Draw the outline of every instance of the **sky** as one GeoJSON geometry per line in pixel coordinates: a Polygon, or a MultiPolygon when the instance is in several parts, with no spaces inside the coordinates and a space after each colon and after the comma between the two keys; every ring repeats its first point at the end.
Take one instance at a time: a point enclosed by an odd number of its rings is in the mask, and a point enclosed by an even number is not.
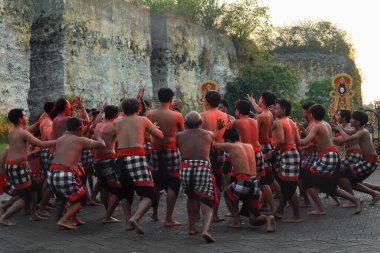
{"type": "MultiPolygon", "coordinates": [[[[363,80],[362,85],[362,92],[364,105],[380,99],[380,44],[376,35],[379,34],[380,16],[380,3],[376,0],[261,0],[261,5],[268,6],[271,19],[273,25],[289,25],[297,21],[306,19],[317,20],[326,20],[331,22],[348,33],[351,38],[352,43],[356,51],[356,57],[355,61],[362,73],[363,80]]],[[[237,0],[226,0],[226,2],[234,2],[237,0]]]]}

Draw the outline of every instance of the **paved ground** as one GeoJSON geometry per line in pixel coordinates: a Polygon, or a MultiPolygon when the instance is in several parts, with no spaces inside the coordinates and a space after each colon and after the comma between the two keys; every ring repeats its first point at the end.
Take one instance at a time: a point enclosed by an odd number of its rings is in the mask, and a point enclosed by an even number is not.
{"type": "MultiPolygon", "coordinates": [[[[246,224],[239,230],[227,228],[228,220],[212,225],[211,232],[217,241],[215,244],[206,244],[200,236],[187,236],[186,196],[180,196],[174,216],[185,224],[181,227],[171,228],[164,228],[161,221],[155,223],[151,222],[147,216],[141,221],[146,233],[144,237],[132,232],[126,232],[123,224],[102,225],[100,221],[104,211],[102,207],[86,207],[79,216],[88,223],[75,231],[60,230],[53,219],[39,222],[29,222],[28,217],[18,214],[11,219],[18,224],[13,227],[0,227],[0,252],[216,252],[220,253],[249,252],[380,252],[380,202],[375,206],[369,206],[370,196],[360,195],[365,200],[365,207],[363,213],[359,215],[352,215],[353,209],[341,209],[335,206],[332,199],[323,199],[327,209],[327,216],[307,216],[306,210],[302,210],[304,222],[300,224],[290,224],[277,222],[277,231],[273,233],[265,233],[265,227],[252,227],[246,224]]],[[[378,170],[368,181],[380,184],[380,171],[378,170]]],[[[220,214],[226,213],[226,208],[223,202],[220,214]]],[[[120,208],[115,216],[121,219],[122,215],[120,208]]],[[[162,219],[164,209],[161,201],[160,207],[162,219]]],[[[289,207],[286,211],[285,216],[289,215],[289,207]]],[[[243,222],[248,223],[243,217],[243,222]]]]}

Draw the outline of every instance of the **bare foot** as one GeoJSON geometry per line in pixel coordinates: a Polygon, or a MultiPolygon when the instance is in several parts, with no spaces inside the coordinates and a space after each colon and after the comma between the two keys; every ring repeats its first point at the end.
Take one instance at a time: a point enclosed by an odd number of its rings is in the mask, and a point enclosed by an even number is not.
{"type": "Polygon", "coordinates": [[[341,203],[339,207],[342,208],[349,208],[356,207],[356,204],[349,201],[341,203]]]}
{"type": "Polygon", "coordinates": [[[303,204],[298,207],[300,208],[311,208],[311,204],[309,203],[303,203],[303,204]]]}
{"type": "Polygon", "coordinates": [[[299,223],[303,221],[301,218],[290,218],[285,220],[284,221],[284,222],[289,223],[299,223]]]}
{"type": "Polygon", "coordinates": [[[215,216],[212,218],[212,222],[215,223],[225,220],[222,218],[217,217],[219,216],[215,216]]]}
{"type": "Polygon", "coordinates": [[[225,214],[225,217],[233,217],[231,213],[229,212],[225,214]]]}
{"type": "Polygon", "coordinates": [[[198,231],[194,229],[194,231],[192,228],[190,231],[189,229],[188,235],[194,235],[198,234],[198,231]]]}
{"type": "Polygon", "coordinates": [[[126,226],[126,231],[133,231],[135,229],[131,224],[129,221],[127,221],[126,226]]]}
{"type": "Polygon", "coordinates": [[[375,205],[376,203],[380,198],[380,193],[376,193],[374,197],[373,195],[373,198],[371,202],[371,205],[375,205]]]}
{"type": "Polygon", "coordinates": [[[362,212],[363,206],[363,200],[360,199],[357,204],[355,211],[353,214],[357,215],[355,214],[360,214],[362,212]]]}
{"type": "Polygon", "coordinates": [[[243,227],[239,224],[231,224],[227,227],[230,228],[238,228],[239,229],[243,227]]]}
{"type": "Polygon", "coordinates": [[[59,226],[62,228],[72,230],[77,229],[77,227],[73,225],[69,224],[65,222],[58,221],[57,225],[58,223],[58,227],[59,226]]]}
{"type": "Polygon", "coordinates": [[[75,226],[79,226],[84,225],[87,223],[77,218],[75,220],[74,218],[71,224],[75,226]]]}
{"type": "Polygon", "coordinates": [[[170,220],[172,221],[166,221],[164,224],[165,228],[166,227],[181,226],[183,224],[179,222],[174,220],[170,220]]]}
{"type": "Polygon", "coordinates": [[[267,223],[268,223],[267,226],[267,232],[275,232],[276,228],[276,226],[275,217],[273,216],[269,217],[268,216],[267,223]]]}
{"type": "Polygon", "coordinates": [[[92,200],[89,200],[87,203],[88,206],[100,206],[103,205],[92,200]]]}
{"type": "Polygon", "coordinates": [[[316,209],[312,211],[309,211],[308,214],[310,215],[326,215],[326,212],[324,210],[316,209]]]}
{"type": "Polygon", "coordinates": [[[274,218],[277,219],[282,219],[283,216],[277,213],[273,213],[274,218]]]}
{"type": "Polygon", "coordinates": [[[10,221],[10,220],[2,218],[0,218],[0,224],[7,226],[13,226],[17,224],[15,223],[10,221]]]}
{"type": "Polygon", "coordinates": [[[207,233],[203,233],[202,236],[206,241],[208,243],[213,243],[217,241],[211,236],[211,235],[207,233]]]}
{"type": "Polygon", "coordinates": [[[48,217],[52,216],[52,214],[46,210],[38,211],[40,210],[36,211],[36,214],[42,217],[48,217]]]}
{"type": "Polygon", "coordinates": [[[134,228],[136,232],[136,233],[141,234],[142,234],[143,236],[144,232],[140,226],[139,226],[138,222],[132,219],[130,219],[129,222],[134,228]]]}
{"type": "Polygon", "coordinates": [[[30,221],[40,221],[49,219],[47,217],[43,217],[38,215],[37,212],[34,214],[32,214],[29,218],[30,221]]]}
{"type": "Polygon", "coordinates": [[[111,223],[119,223],[122,221],[120,220],[119,220],[113,217],[108,218],[110,219],[103,219],[102,223],[104,224],[111,223]]]}
{"type": "Polygon", "coordinates": [[[159,221],[158,215],[154,214],[153,214],[150,216],[152,221],[155,222],[159,221]]]}

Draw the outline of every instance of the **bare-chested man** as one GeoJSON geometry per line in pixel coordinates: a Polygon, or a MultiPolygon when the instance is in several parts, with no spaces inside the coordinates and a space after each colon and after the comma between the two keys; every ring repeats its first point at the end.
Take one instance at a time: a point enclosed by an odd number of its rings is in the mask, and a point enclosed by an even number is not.
{"type": "Polygon", "coordinates": [[[271,196],[266,199],[270,203],[271,212],[274,213],[275,211],[274,207],[274,203],[270,186],[266,183],[265,176],[264,158],[262,153],[261,148],[259,141],[259,132],[258,123],[256,119],[249,117],[250,105],[248,101],[242,100],[237,103],[235,113],[238,120],[234,121],[232,125],[238,132],[242,142],[245,143],[251,144],[255,152],[256,166],[257,176],[260,181],[262,189],[264,196],[271,196]]]}
{"type": "Polygon", "coordinates": [[[372,141],[371,136],[367,129],[363,128],[368,121],[368,116],[365,112],[356,111],[352,114],[351,125],[357,131],[349,137],[344,130],[345,128],[341,123],[337,127],[345,144],[358,144],[358,147],[354,147],[362,152],[363,157],[358,161],[353,159],[343,167],[341,167],[341,177],[347,177],[351,184],[346,184],[348,189],[342,188],[346,191],[353,194],[351,186],[352,185],[353,189],[366,193],[371,195],[373,199],[371,204],[375,204],[380,199],[379,186],[363,183],[363,181],[367,178],[376,170],[377,166],[378,157],[372,141]]]}
{"type": "MultiPolygon", "coordinates": [[[[213,132],[215,135],[215,142],[220,143],[224,143],[223,136],[224,132],[226,128],[225,126],[220,129],[219,128],[219,121],[222,121],[224,125],[228,122],[228,118],[227,114],[217,109],[219,104],[220,104],[221,98],[220,94],[216,91],[211,90],[206,93],[204,100],[204,104],[206,108],[206,112],[201,114],[203,122],[202,123],[202,128],[209,131],[213,132]]],[[[220,195],[223,178],[223,167],[225,158],[224,151],[218,150],[211,150],[210,157],[213,172],[218,190],[219,191],[214,193],[220,195]]],[[[214,207],[214,212],[212,221],[215,222],[221,221],[222,219],[218,217],[218,213],[219,203],[216,203],[214,207]]]]}
{"type": "MultiPolygon", "coordinates": [[[[230,183],[230,175],[232,170],[232,166],[230,158],[227,152],[225,152],[225,161],[223,167],[223,191],[230,183]]],[[[227,126],[231,125],[234,120],[235,120],[234,116],[228,114],[227,111],[229,107],[229,103],[224,99],[222,99],[218,106],[218,109],[223,112],[227,114],[228,118],[228,121],[227,126]]]]}
{"type": "Polygon", "coordinates": [[[225,191],[224,194],[226,204],[233,217],[233,223],[228,227],[235,228],[241,228],[241,223],[238,209],[239,205],[239,200],[243,201],[248,208],[250,223],[255,226],[267,223],[267,232],[274,232],[276,227],[274,216],[270,215],[268,216],[260,215],[259,209],[260,207],[260,186],[259,181],[256,176],[256,167],[254,150],[251,144],[244,144],[239,141],[240,137],[237,130],[233,128],[226,130],[223,136],[225,143],[214,143],[215,148],[226,151],[230,154],[235,176],[235,181],[230,184],[225,191]]]}
{"type": "Polygon", "coordinates": [[[13,185],[11,184],[7,178],[7,176],[5,168],[5,163],[9,150],[9,146],[7,146],[3,151],[0,157],[0,194],[1,196],[4,192],[5,193],[11,197],[11,198],[4,202],[2,201],[0,208],[0,216],[17,200],[20,198],[16,195],[16,190],[15,190],[13,185]]]}
{"type": "Polygon", "coordinates": [[[186,130],[182,132],[177,133],[176,137],[177,145],[180,149],[182,161],[180,172],[180,178],[185,192],[188,197],[187,203],[189,223],[189,235],[197,235],[196,220],[200,204],[203,215],[203,222],[202,237],[208,242],[215,242],[214,238],[209,233],[209,228],[213,213],[213,208],[215,201],[215,192],[212,177],[211,164],[209,160],[210,149],[214,139],[214,135],[211,132],[201,129],[202,121],[200,114],[194,111],[186,114],[185,121],[186,130]]]}
{"type": "Polygon", "coordinates": [[[122,106],[125,117],[116,120],[116,140],[118,144],[116,166],[117,171],[120,175],[122,186],[126,192],[127,204],[128,204],[125,215],[129,222],[127,226],[127,230],[134,230],[140,234],[145,234],[139,224],[140,219],[152,205],[157,206],[156,195],[154,189],[154,184],[152,175],[148,168],[148,164],[146,160],[144,145],[144,136],[147,131],[156,139],[164,139],[163,133],[149,120],[146,117],[138,116],[138,109],[139,105],[137,99],[126,99],[122,101],[122,106]],[[134,215],[131,217],[131,207],[134,195],[134,190],[142,198],[134,215]]]}
{"type": "Polygon", "coordinates": [[[298,194],[296,191],[298,184],[299,166],[300,158],[295,141],[295,136],[298,132],[296,125],[293,122],[294,128],[288,117],[291,112],[291,103],[287,100],[281,99],[276,101],[275,112],[276,118],[277,120],[273,123],[273,127],[275,130],[277,139],[275,149],[267,153],[267,156],[270,157],[280,152],[279,165],[279,170],[277,175],[277,179],[280,185],[281,193],[280,202],[275,214],[276,218],[281,218],[283,214],[286,203],[289,202],[293,209],[293,217],[285,221],[296,223],[301,221],[299,210],[299,199],[298,194]]]}
{"type": "Polygon", "coordinates": [[[78,219],[76,215],[82,207],[86,205],[87,199],[85,191],[80,178],[82,172],[79,166],[82,149],[103,148],[105,147],[105,142],[98,136],[96,141],[83,137],[84,126],[81,120],[74,117],[67,120],[67,129],[63,135],[57,139],[57,141],[54,158],[50,167],[49,180],[50,185],[54,193],[59,196],[63,204],[70,200],[71,204],[61,219],[56,223],[61,227],[69,229],[75,229],[77,225],[82,225],[85,223],[78,219]],[[70,219],[73,222],[69,223],[70,219]]]}
{"type": "MultiPolygon", "coordinates": [[[[275,102],[277,98],[275,94],[271,92],[267,91],[263,92],[259,100],[259,104],[256,103],[252,96],[248,95],[247,94],[247,98],[257,113],[257,119],[259,130],[259,141],[262,153],[265,157],[265,154],[272,150],[271,139],[272,128],[273,122],[273,115],[269,108],[275,106],[275,102]]],[[[273,172],[271,159],[266,158],[264,157],[265,176],[260,178],[260,182],[263,188],[263,193],[265,202],[269,204],[272,212],[274,212],[274,203],[272,191],[278,196],[280,195],[280,188],[278,184],[274,179],[274,174],[273,172]],[[270,189],[267,188],[266,185],[270,185],[270,189]]]]}
{"type": "Polygon", "coordinates": [[[362,200],[350,194],[343,190],[337,188],[337,173],[336,169],[339,159],[338,149],[336,147],[333,143],[332,136],[332,131],[330,125],[326,122],[322,121],[325,115],[325,110],[323,106],[318,104],[315,104],[309,109],[311,116],[315,122],[313,126],[305,139],[301,139],[301,145],[305,145],[314,139],[316,139],[316,143],[319,153],[319,158],[310,169],[305,176],[303,180],[303,185],[311,198],[315,203],[317,207],[315,210],[308,212],[308,214],[315,215],[322,215],[326,214],[324,207],[318,196],[316,189],[327,193],[332,196],[339,196],[349,200],[355,203],[356,207],[354,214],[359,214],[362,210],[363,204],[362,200]]]}
{"type": "MultiPolygon", "coordinates": [[[[177,131],[181,131],[184,130],[184,126],[183,117],[180,113],[170,110],[170,108],[174,95],[173,91],[169,88],[161,88],[158,92],[158,97],[160,104],[159,108],[147,112],[147,117],[151,122],[156,122],[164,135],[164,139],[160,139],[153,137],[152,140],[151,155],[153,171],[153,175],[157,197],[157,204],[159,201],[159,197],[161,189],[167,189],[167,194],[166,198],[167,204],[167,211],[164,226],[176,226],[181,225],[181,223],[173,219],[173,215],[175,204],[180,188],[180,182],[178,170],[180,165],[181,159],[176,143],[175,135],[177,131]]],[[[158,221],[158,205],[153,207],[153,213],[152,218],[154,221],[158,221]]]]}
{"type": "MultiPolygon", "coordinates": [[[[340,162],[339,169],[339,173],[344,174],[348,171],[350,166],[355,164],[362,160],[362,153],[357,139],[345,142],[341,136],[336,136],[338,137],[333,137],[334,144],[339,145],[343,144],[346,152],[345,159],[340,162]]],[[[351,116],[351,112],[348,110],[339,110],[338,113],[334,117],[337,123],[341,125],[344,130],[350,131],[354,131],[354,128],[350,125],[351,116]]],[[[339,187],[353,195],[352,187],[350,181],[345,177],[340,177],[338,181],[339,187]]],[[[353,207],[353,203],[347,202],[345,203],[341,203],[340,207],[353,207]]]]}
{"type": "MultiPolygon", "coordinates": [[[[0,218],[0,224],[8,226],[16,224],[8,220],[9,217],[20,210],[26,205],[30,205],[32,198],[32,191],[36,190],[35,186],[34,186],[26,164],[27,160],[27,143],[43,148],[52,146],[57,142],[53,141],[49,141],[43,142],[36,138],[29,132],[23,129],[27,123],[27,119],[23,109],[12,109],[8,114],[8,119],[12,122],[13,126],[8,133],[8,138],[9,148],[5,163],[5,169],[8,180],[13,185],[16,190],[16,193],[20,198],[9,207],[0,218]]],[[[39,220],[41,219],[36,212],[36,206],[31,204],[31,216],[30,220],[39,220]]]]}
{"type": "MultiPolygon", "coordinates": [[[[300,192],[303,197],[303,203],[300,207],[308,208],[311,207],[309,198],[307,193],[302,184],[302,180],[306,173],[313,165],[318,159],[318,150],[315,144],[315,139],[305,145],[299,145],[299,149],[301,153],[301,161],[299,175],[299,180],[298,185],[299,183],[300,192]]],[[[297,124],[302,137],[305,137],[312,127],[314,123],[314,121],[309,110],[311,106],[316,103],[310,101],[303,104],[302,107],[303,111],[303,115],[306,125],[297,124]]]]}
{"type": "MultiPolygon", "coordinates": [[[[118,106],[108,105],[104,109],[104,120],[96,125],[94,133],[99,136],[105,141],[106,147],[101,149],[94,150],[94,168],[100,184],[101,190],[101,198],[106,210],[105,215],[103,219],[103,223],[115,223],[121,221],[112,217],[115,209],[121,200],[125,199],[125,196],[118,181],[117,173],[114,168],[114,164],[116,157],[115,145],[116,137],[116,130],[114,122],[118,115],[118,106]]],[[[122,203],[123,208],[126,208],[125,203],[122,203]]],[[[103,114],[102,109],[101,112],[103,114]]]]}

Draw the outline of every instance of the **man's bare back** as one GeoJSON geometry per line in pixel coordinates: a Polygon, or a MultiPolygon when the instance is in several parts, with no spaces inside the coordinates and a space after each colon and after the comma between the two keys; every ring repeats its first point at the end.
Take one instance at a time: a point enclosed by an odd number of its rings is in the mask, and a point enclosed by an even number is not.
{"type": "Polygon", "coordinates": [[[94,150],[94,155],[107,154],[115,154],[115,147],[116,133],[116,129],[114,123],[111,121],[106,121],[104,122],[98,123],[95,128],[95,129],[94,133],[99,136],[103,139],[106,145],[106,147],[101,149],[94,150]]]}
{"type": "Polygon", "coordinates": [[[214,139],[214,135],[209,131],[198,129],[189,129],[178,133],[176,137],[177,145],[180,149],[181,157],[182,160],[200,160],[209,161],[209,156],[212,143],[214,139]]]}
{"type": "Polygon", "coordinates": [[[213,108],[201,114],[202,120],[203,118],[202,128],[211,132],[216,133],[215,141],[219,143],[225,142],[223,140],[223,135],[225,131],[226,127],[224,127],[217,131],[218,127],[218,119],[221,119],[225,125],[228,121],[228,117],[227,115],[216,108],[213,108]]]}

